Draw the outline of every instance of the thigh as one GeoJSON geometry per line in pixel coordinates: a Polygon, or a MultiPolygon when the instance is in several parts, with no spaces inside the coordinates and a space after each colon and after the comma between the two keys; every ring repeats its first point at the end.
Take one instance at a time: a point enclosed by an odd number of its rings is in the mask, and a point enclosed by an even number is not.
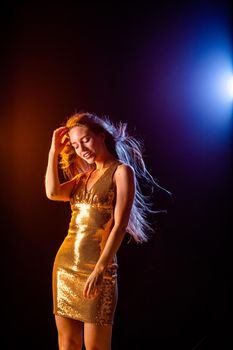
{"type": "Polygon", "coordinates": [[[84,341],[86,350],[98,349],[103,350],[111,350],[112,330],[112,325],[110,324],[102,326],[92,323],[85,323],[84,326],[84,341]]]}
{"type": "Polygon", "coordinates": [[[68,338],[77,338],[75,339],[80,340],[82,339],[83,329],[83,323],[80,321],[64,317],[56,315],[55,314],[55,319],[58,332],[58,334],[64,337],[64,336],[68,338]]]}

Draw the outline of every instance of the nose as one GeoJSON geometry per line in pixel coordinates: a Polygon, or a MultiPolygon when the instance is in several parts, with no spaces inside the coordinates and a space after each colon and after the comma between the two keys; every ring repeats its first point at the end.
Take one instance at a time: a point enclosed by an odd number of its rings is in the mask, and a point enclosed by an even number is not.
{"type": "Polygon", "coordinates": [[[86,146],[81,143],[78,149],[78,153],[81,154],[85,151],[87,150],[86,146]]]}

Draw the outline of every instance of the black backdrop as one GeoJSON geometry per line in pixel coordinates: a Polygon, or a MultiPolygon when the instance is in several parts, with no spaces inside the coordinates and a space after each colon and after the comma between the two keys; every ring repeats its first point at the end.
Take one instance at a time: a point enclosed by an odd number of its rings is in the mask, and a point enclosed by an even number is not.
{"type": "MultiPolygon", "coordinates": [[[[153,196],[156,209],[167,209],[167,214],[160,214],[151,218],[156,228],[155,233],[148,243],[140,245],[124,241],[118,253],[119,267],[119,301],[116,314],[113,337],[113,350],[148,349],[232,349],[230,300],[231,262],[231,140],[215,159],[209,161],[208,154],[180,154],[176,144],[177,138],[185,140],[189,137],[185,128],[169,143],[173,130],[169,126],[175,115],[170,109],[156,107],[161,101],[154,99],[154,111],[146,110],[143,98],[150,87],[143,83],[144,72],[143,59],[148,41],[153,35],[156,49],[162,46],[164,27],[172,34],[174,19],[181,21],[193,10],[209,12],[216,4],[212,2],[198,2],[194,5],[176,2],[172,5],[165,1],[161,4],[125,2],[121,4],[113,2],[78,2],[4,3],[1,15],[2,36],[1,73],[2,102],[1,129],[1,218],[3,285],[1,290],[4,349],[57,349],[57,336],[52,311],[51,273],[54,256],[66,233],[70,215],[69,204],[49,201],[44,193],[44,177],[52,131],[75,111],[85,110],[102,115],[108,115],[114,120],[127,122],[129,129],[145,142],[145,160],[149,169],[161,185],[173,192],[173,201],[162,191],[156,190],[153,196]]],[[[230,18],[230,4],[218,1],[217,5],[230,18]]],[[[155,51],[154,64],[159,72],[161,62],[155,51]]]]}

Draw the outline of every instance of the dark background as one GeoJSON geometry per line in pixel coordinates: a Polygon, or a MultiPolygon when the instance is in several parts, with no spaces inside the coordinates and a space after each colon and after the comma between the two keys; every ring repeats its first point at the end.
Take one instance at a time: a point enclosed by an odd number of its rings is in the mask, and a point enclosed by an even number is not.
{"type": "Polygon", "coordinates": [[[230,286],[232,270],[232,211],[232,170],[231,125],[223,138],[213,126],[199,133],[194,120],[187,111],[187,99],[185,81],[179,80],[187,64],[178,53],[183,49],[183,44],[192,45],[196,28],[208,18],[223,18],[232,38],[231,3],[220,1],[157,3],[68,1],[64,2],[7,2],[3,2],[1,14],[1,92],[1,218],[3,285],[1,289],[3,333],[1,341],[6,349],[57,349],[57,335],[52,310],[51,274],[54,257],[66,234],[70,216],[69,204],[49,201],[45,196],[44,183],[48,152],[53,130],[59,126],[74,112],[82,110],[109,116],[112,120],[127,122],[129,129],[144,142],[146,163],[153,176],[158,179],[159,184],[173,193],[173,200],[159,189],[153,195],[154,209],[166,209],[167,213],[151,217],[156,232],[147,244],[139,245],[124,241],[118,253],[119,267],[119,300],[113,334],[113,350],[150,349],[165,350],[232,349],[232,318],[230,286]]]}

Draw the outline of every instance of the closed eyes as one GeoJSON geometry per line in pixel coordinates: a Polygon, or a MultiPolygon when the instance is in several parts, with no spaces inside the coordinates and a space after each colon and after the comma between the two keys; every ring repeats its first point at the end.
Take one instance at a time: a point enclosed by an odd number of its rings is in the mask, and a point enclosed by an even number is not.
{"type": "MultiPolygon", "coordinates": [[[[90,137],[86,137],[82,138],[82,139],[81,143],[85,143],[84,144],[90,141],[90,137]]],[[[79,145],[75,143],[73,145],[74,149],[78,149],[79,145]]]]}

